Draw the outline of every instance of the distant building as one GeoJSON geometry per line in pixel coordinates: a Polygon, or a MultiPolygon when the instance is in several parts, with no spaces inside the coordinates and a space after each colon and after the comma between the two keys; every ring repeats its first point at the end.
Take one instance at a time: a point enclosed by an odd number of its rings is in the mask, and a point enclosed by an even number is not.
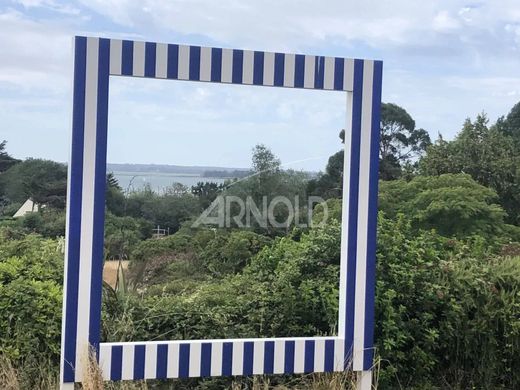
{"type": "Polygon", "coordinates": [[[13,216],[13,218],[18,218],[30,213],[39,211],[40,206],[34,202],[30,198],[25,201],[25,202],[18,210],[13,216]]]}

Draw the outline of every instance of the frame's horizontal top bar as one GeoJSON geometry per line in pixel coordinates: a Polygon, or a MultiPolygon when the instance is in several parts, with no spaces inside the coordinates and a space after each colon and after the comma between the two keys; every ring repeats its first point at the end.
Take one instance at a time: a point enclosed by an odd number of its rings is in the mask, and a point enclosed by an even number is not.
{"type": "MultiPolygon", "coordinates": [[[[223,83],[341,91],[353,91],[354,83],[354,61],[374,62],[371,60],[359,60],[321,56],[219,48],[114,39],[108,39],[110,43],[110,74],[115,75],[223,83]]],[[[107,39],[105,38],[87,38],[91,39],[107,39]]],[[[85,39],[83,36],[76,39],[85,39]]]]}
{"type": "Polygon", "coordinates": [[[319,341],[343,339],[337,336],[314,336],[312,337],[302,337],[258,338],[249,338],[227,339],[211,339],[189,340],[176,340],[154,341],[140,341],[118,342],[102,342],[101,345],[113,347],[111,346],[134,345],[159,344],[182,344],[211,343],[228,342],[232,343],[237,342],[252,342],[261,341],[265,342],[270,341],[288,341],[311,340],[319,341]]]}

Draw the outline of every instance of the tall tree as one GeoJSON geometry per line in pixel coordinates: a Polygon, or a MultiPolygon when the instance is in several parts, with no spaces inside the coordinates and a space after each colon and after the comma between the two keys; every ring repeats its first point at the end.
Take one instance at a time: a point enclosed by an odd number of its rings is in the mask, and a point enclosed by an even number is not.
{"type": "Polygon", "coordinates": [[[426,130],[422,129],[416,129],[414,120],[404,108],[392,103],[383,103],[381,109],[380,146],[380,178],[384,180],[390,180],[398,178],[401,174],[402,168],[407,164],[413,163],[426,149],[432,143],[426,130]]]}
{"type": "Polygon", "coordinates": [[[14,158],[7,153],[6,148],[7,141],[3,140],[5,141],[0,142],[0,173],[4,172],[11,167],[21,161],[14,158]]]}
{"type": "MultiPolygon", "coordinates": [[[[422,128],[416,129],[415,121],[405,109],[393,103],[382,103],[381,110],[379,168],[379,177],[383,180],[393,180],[402,176],[404,170],[410,171],[416,168],[417,158],[423,154],[431,142],[428,132],[422,128]]],[[[340,132],[340,137],[344,143],[344,129],[340,132]]]]}
{"type": "Polygon", "coordinates": [[[441,137],[432,145],[428,149],[427,154],[420,160],[420,172],[426,175],[438,175],[446,173],[466,173],[479,183],[495,190],[499,197],[499,201],[508,214],[507,222],[520,224],[520,155],[511,136],[500,130],[498,126],[489,126],[489,120],[485,114],[481,114],[473,121],[467,118],[462,129],[453,141],[445,141],[441,137]]]}
{"type": "Polygon", "coordinates": [[[36,159],[28,159],[13,166],[0,176],[0,181],[5,190],[5,196],[13,202],[22,202],[29,198],[37,203],[59,208],[65,208],[67,172],[67,167],[63,164],[48,160],[36,159]]]}

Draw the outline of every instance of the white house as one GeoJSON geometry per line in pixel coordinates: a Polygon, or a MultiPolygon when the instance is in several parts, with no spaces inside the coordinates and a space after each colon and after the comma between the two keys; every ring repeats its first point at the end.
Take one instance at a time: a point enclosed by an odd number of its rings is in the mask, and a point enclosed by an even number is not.
{"type": "Polygon", "coordinates": [[[39,210],[39,205],[34,202],[30,198],[25,201],[25,202],[18,210],[13,216],[13,218],[18,218],[23,216],[29,213],[31,213],[39,210]]]}

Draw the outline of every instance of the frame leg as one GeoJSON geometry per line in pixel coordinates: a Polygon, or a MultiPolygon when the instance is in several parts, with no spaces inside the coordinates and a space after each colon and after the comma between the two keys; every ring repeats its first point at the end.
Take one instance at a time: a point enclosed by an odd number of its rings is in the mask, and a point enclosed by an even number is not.
{"type": "Polygon", "coordinates": [[[69,382],[67,383],[61,383],[60,388],[60,390],[74,390],[74,383],[69,382]]]}
{"type": "Polygon", "coordinates": [[[371,390],[372,388],[372,372],[373,371],[370,370],[366,371],[360,371],[356,372],[356,390],[371,390]]]}

